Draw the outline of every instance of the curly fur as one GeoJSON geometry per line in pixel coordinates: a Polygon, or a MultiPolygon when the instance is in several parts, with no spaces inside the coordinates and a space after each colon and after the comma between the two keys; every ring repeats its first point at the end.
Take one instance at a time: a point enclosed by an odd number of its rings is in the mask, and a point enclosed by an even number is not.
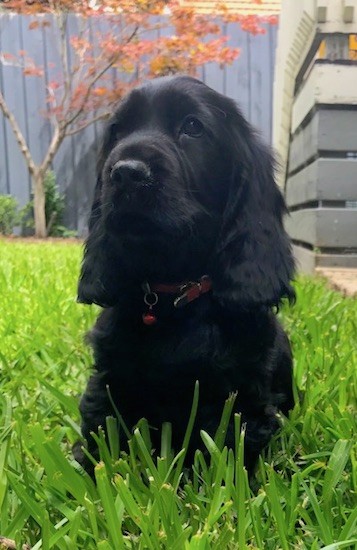
{"type": "MultiPolygon", "coordinates": [[[[281,220],[286,211],[283,198],[274,181],[274,163],[272,154],[244,118],[234,102],[191,77],[177,76],[153,80],[133,90],[120,104],[107,126],[98,168],[98,176],[78,290],[79,301],[98,304],[104,308],[89,336],[94,351],[95,368],[81,401],[82,429],[91,453],[96,451],[90,432],[105,424],[105,417],[113,413],[107,389],[128,426],[132,427],[144,416],[155,429],[167,421],[172,423],[174,449],[180,450],[191,405],[195,380],[200,382],[200,400],[190,450],[201,447],[200,428],[215,434],[225,400],[231,392],[238,392],[235,408],[247,424],[245,460],[250,473],[259,454],[278,427],[276,409],[286,414],[293,405],[291,382],[291,354],[288,340],[271,309],[285,299],[294,300],[294,292],[290,284],[294,268],[290,245],[281,220]],[[141,322],[144,309],[142,283],[168,283],[197,280],[205,273],[211,277],[213,290],[180,309],[174,308],[172,295],[160,295],[155,311],[158,321],[153,327],[141,322]]],[[[152,430],[154,445],[158,446],[158,431],[152,430]]],[[[227,435],[227,445],[234,444],[231,429],[227,435]]]]}

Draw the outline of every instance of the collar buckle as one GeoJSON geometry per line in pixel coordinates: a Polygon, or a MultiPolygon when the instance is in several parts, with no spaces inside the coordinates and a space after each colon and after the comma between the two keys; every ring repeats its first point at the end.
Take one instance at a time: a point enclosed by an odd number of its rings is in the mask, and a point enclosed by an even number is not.
{"type": "Polygon", "coordinates": [[[212,285],[209,276],[205,275],[198,281],[190,281],[181,286],[180,290],[181,294],[174,300],[174,307],[179,308],[184,306],[188,303],[198,298],[202,294],[209,291],[212,285]]]}

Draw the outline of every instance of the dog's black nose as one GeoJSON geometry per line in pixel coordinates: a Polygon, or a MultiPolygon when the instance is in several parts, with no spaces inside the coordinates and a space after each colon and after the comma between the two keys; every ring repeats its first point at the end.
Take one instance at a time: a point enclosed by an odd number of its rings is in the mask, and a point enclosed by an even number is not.
{"type": "Polygon", "coordinates": [[[152,178],[150,168],[143,162],[139,160],[122,160],[113,165],[110,176],[113,183],[119,183],[128,186],[149,186],[152,182],[152,178]]]}

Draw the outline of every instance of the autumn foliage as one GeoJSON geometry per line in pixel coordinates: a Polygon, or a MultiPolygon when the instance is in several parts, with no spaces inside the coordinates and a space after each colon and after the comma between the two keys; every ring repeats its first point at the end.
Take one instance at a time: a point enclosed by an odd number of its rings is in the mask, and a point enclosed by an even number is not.
{"type": "MultiPolygon", "coordinates": [[[[209,62],[215,62],[221,65],[231,64],[239,54],[239,50],[228,45],[226,36],[222,36],[219,21],[237,22],[245,31],[255,34],[265,32],[257,16],[242,16],[230,13],[223,3],[217,3],[214,19],[211,14],[197,14],[192,6],[192,2],[183,4],[178,1],[146,0],[105,0],[100,2],[67,0],[11,0],[4,3],[7,8],[33,17],[29,25],[32,29],[42,26],[52,26],[54,35],[59,42],[67,30],[67,15],[75,13],[78,17],[78,33],[70,35],[69,44],[72,53],[62,51],[62,65],[57,72],[57,78],[47,84],[48,113],[58,121],[66,124],[67,130],[76,131],[86,124],[89,115],[104,108],[108,110],[113,102],[117,101],[128,88],[135,85],[144,78],[165,75],[178,72],[196,74],[197,68],[209,62]],[[122,75],[113,87],[108,71],[113,68],[117,70],[117,74],[122,75]],[[99,32],[94,20],[99,18],[104,19],[106,30],[99,32]],[[71,82],[70,90],[66,90],[69,78],[71,82]]],[[[3,59],[8,63],[20,66],[26,76],[43,76],[45,68],[36,65],[27,52],[19,51],[16,59],[2,52],[3,59]]]]}
{"type": "MultiPolygon", "coordinates": [[[[15,55],[0,51],[0,62],[18,67],[26,76],[41,77],[46,87],[47,102],[42,113],[49,118],[53,129],[52,142],[40,166],[33,165],[31,155],[19,127],[15,128],[6,110],[5,98],[0,94],[0,106],[5,116],[9,119],[32,176],[37,174],[41,180],[66,136],[74,134],[100,118],[104,117],[128,89],[144,79],[179,72],[194,75],[199,67],[209,62],[214,62],[223,65],[232,63],[239,54],[239,50],[229,46],[227,37],[222,34],[220,22],[235,22],[248,32],[255,34],[265,32],[259,19],[255,16],[243,16],[229,12],[223,3],[218,3],[213,14],[197,14],[191,1],[183,3],[178,0],[97,0],[9,0],[2,3],[5,13],[9,10],[29,16],[29,27],[34,30],[44,27],[50,28],[52,37],[56,44],[60,60],[58,66],[51,67],[52,81],[44,82],[45,67],[36,65],[31,56],[31,52],[20,51],[15,55]],[[113,85],[113,70],[116,76],[113,85]]],[[[35,195],[41,184],[34,185],[35,195]]],[[[46,232],[43,227],[37,234],[46,232]]],[[[259,4],[258,0],[252,3],[259,4]]]]}

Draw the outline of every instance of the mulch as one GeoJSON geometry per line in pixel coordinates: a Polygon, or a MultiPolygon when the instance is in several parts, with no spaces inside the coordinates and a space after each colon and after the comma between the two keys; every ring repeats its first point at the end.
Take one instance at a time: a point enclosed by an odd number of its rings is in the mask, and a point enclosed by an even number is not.
{"type": "Polygon", "coordinates": [[[316,273],[324,278],[333,289],[338,291],[347,296],[357,296],[357,268],[317,268],[316,273]]]}
{"type": "Polygon", "coordinates": [[[73,237],[68,237],[64,238],[60,237],[49,237],[42,239],[37,238],[29,236],[30,237],[23,237],[12,235],[8,236],[0,236],[0,240],[14,242],[18,243],[35,244],[44,244],[48,243],[61,244],[83,244],[84,240],[79,238],[73,237]]]}

